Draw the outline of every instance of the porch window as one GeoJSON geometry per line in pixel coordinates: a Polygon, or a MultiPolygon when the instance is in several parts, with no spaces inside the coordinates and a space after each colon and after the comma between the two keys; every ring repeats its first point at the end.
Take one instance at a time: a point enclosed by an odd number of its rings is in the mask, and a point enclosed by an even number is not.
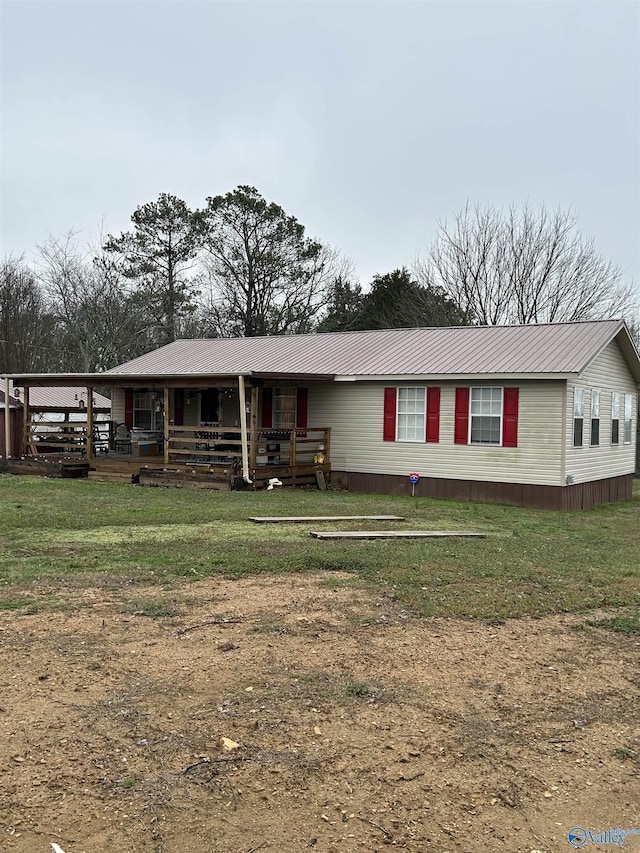
{"type": "Polygon", "coordinates": [[[575,387],[574,392],[573,430],[573,447],[583,447],[584,412],[584,389],[575,387]]]}
{"type": "Polygon", "coordinates": [[[272,427],[280,429],[294,429],[296,426],[296,413],[297,389],[293,387],[278,387],[273,389],[272,427]]]}
{"type": "Polygon", "coordinates": [[[590,442],[591,446],[599,446],[600,424],[600,390],[592,390],[591,395],[591,419],[590,442]]]}
{"type": "Polygon", "coordinates": [[[489,444],[500,445],[501,441],[502,407],[502,387],[477,387],[470,389],[470,443],[475,444],[489,444]]]}
{"type": "Polygon", "coordinates": [[[283,430],[306,428],[308,415],[308,387],[286,387],[263,387],[262,396],[262,427],[283,430]]]}
{"type": "Polygon", "coordinates": [[[624,409],[624,443],[629,445],[632,441],[632,430],[633,408],[633,402],[634,396],[631,394],[625,394],[624,409]]]}
{"type": "Polygon", "coordinates": [[[618,445],[620,433],[619,429],[620,411],[620,392],[613,392],[612,397],[611,433],[611,445],[618,445]]]}
{"type": "Polygon", "coordinates": [[[133,426],[138,429],[147,430],[156,430],[162,428],[163,416],[163,409],[162,398],[154,392],[134,392],[133,397],[133,426]]]}

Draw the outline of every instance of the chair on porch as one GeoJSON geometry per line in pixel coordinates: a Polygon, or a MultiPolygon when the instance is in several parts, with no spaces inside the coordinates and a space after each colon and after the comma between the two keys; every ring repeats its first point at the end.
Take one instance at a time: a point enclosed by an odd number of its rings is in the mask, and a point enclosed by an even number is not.
{"type": "Polygon", "coordinates": [[[93,449],[94,453],[102,452],[106,455],[108,454],[109,448],[108,423],[94,423],[93,428],[93,449]]]}
{"type": "Polygon", "coordinates": [[[132,448],[131,435],[126,423],[120,423],[116,425],[114,436],[114,451],[119,452],[130,453],[132,448]]]}
{"type": "Polygon", "coordinates": [[[195,450],[198,451],[205,450],[203,451],[208,451],[211,449],[210,444],[210,432],[207,430],[194,430],[194,436],[197,440],[195,444],[195,450]]]}

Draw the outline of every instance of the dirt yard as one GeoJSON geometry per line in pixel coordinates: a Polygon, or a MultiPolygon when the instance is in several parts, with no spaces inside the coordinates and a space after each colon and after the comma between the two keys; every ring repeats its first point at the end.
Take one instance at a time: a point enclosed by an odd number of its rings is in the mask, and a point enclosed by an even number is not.
{"type": "MultiPolygon", "coordinates": [[[[98,588],[64,591],[65,609],[3,612],[0,620],[0,851],[51,853],[53,841],[66,853],[239,853],[253,851],[387,851],[554,853],[575,849],[566,837],[572,826],[597,831],[640,828],[640,638],[585,626],[585,617],[569,616],[490,623],[476,621],[412,618],[385,597],[372,597],[349,576],[327,575],[258,578],[238,581],[210,580],[166,589],[98,588]]],[[[609,837],[596,844],[587,836],[582,850],[619,850],[609,837]]],[[[640,834],[625,839],[624,852],[640,851],[640,834]]],[[[36,595],[64,594],[40,588],[36,595]]]]}

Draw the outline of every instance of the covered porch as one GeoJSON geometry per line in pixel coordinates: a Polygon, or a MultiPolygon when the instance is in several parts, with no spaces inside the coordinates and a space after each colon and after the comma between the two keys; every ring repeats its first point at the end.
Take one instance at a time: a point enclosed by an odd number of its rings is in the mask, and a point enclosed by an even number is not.
{"type": "Polygon", "coordinates": [[[111,419],[99,420],[92,401],[98,375],[86,376],[86,406],[83,417],[44,423],[29,404],[30,388],[42,385],[52,387],[62,382],[60,377],[43,375],[12,378],[23,387],[23,421],[21,433],[21,458],[29,460],[37,459],[77,471],[84,465],[92,478],[171,486],[176,481],[199,483],[199,487],[244,488],[260,488],[273,478],[287,485],[308,485],[325,481],[330,475],[330,428],[307,423],[308,383],[288,378],[267,380],[250,377],[142,377],[98,376],[102,387],[111,382],[111,419]]]}

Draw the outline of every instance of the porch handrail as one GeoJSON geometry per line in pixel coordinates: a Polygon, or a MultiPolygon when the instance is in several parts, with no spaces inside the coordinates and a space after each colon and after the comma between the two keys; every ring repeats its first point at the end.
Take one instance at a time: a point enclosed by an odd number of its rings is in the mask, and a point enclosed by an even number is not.
{"type": "MultiPolygon", "coordinates": [[[[311,457],[316,458],[320,455],[328,462],[331,427],[306,426],[293,428],[268,428],[262,427],[255,430],[255,444],[249,436],[249,457],[254,468],[257,457],[268,455],[288,458],[288,465],[294,466],[303,460],[309,464],[311,457]],[[268,451],[270,445],[277,445],[277,450],[268,451]]],[[[178,456],[201,456],[206,460],[222,456],[232,458],[242,458],[242,431],[240,427],[220,424],[215,426],[187,425],[170,425],[165,440],[168,453],[178,456]]]]}

